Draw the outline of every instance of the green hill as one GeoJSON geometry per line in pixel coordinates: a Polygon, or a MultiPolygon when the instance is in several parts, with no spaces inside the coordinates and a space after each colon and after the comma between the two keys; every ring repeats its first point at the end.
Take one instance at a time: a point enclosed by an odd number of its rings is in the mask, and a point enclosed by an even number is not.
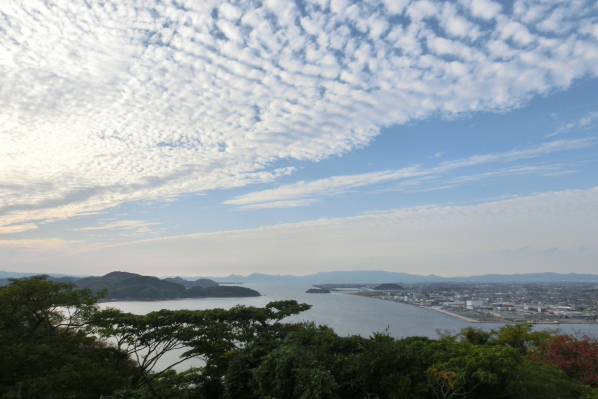
{"type": "Polygon", "coordinates": [[[180,277],[176,277],[172,278],[166,278],[162,280],[165,281],[181,284],[187,288],[190,288],[195,286],[199,286],[203,288],[215,286],[220,285],[214,281],[210,279],[201,278],[193,281],[184,279],[180,277]]]}
{"type": "Polygon", "coordinates": [[[215,286],[204,288],[196,286],[186,290],[183,294],[183,297],[188,298],[196,298],[219,297],[251,297],[260,296],[260,293],[254,290],[245,287],[233,286],[215,286]]]}
{"type": "Polygon", "coordinates": [[[108,292],[106,299],[113,300],[166,300],[182,298],[234,297],[245,297],[260,296],[259,292],[244,287],[230,286],[221,286],[209,279],[201,279],[188,283],[196,284],[187,289],[184,285],[177,283],[177,279],[170,278],[162,280],[156,277],[124,272],[113,272],[104,276],[98,277],[89,277],[80,279],[74,282],[78,288],[88,288],[95,292],[104,290],[108,292]]]}
{"type": "Polygon", "coordinates": [[[153,276],[143,276],[138,274],[123,272],[113,272],[104,276],[83,278],[74,283],[80,288],[89,288],[95,292],[106,289],[108,293],[107,299],[158,300],[179,298],[186,288],[179,284],[165,281],[153,276]]]}

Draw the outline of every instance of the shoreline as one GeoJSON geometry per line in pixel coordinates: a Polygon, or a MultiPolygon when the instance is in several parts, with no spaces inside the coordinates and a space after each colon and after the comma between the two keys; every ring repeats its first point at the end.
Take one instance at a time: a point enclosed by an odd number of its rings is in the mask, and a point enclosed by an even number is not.
{"type": "Polygon", "coordinates": [[[483,321],[477,320],[460,315],[451,312],[436,308],[422,306],[414,305],[415,306],[419,308],[433,310],[462,320],[471,323],[507,323],[503,320],[491,321],[483,321]]]}
{"type": "MultiPolygon", "coordinates": [[[[490,320],[478,320],[435,307],[428,307],[416,304],[399,301],[387,300],[387,301],[416,307],[422,309],[428,309],[471,323],[500,323],[504,324],[515,323],[523,323],[549,325],[598,325],[598,322],[586,322],[578,320],[569,320],[565,319],[555,320],[523,320],[521,321],[509,320],[501,318],[497,318],[490,320]]],[[[361,295],[358,293],[348,293],[348,295],[354,295],[366,298],[382,300],[386,300],[387,299],[377,298],[367,295],[361,295]]]]}

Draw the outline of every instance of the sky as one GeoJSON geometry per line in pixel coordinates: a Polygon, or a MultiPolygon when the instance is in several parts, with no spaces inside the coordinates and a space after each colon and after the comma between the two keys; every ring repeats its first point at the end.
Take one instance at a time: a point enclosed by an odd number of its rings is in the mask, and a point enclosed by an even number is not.
{"type": "Polygon", "coordinates": [[[262,1],[158,0],[83,1],[5,0],[0,8],[0,271],[101,275],[116,270],[163,276],[218,276],[254,273],[303,275],[330,270],[379,270],[448,276],[530,272],[598,273],[598,1],[585,0],[453,0],[266,0],[262,1]]]}

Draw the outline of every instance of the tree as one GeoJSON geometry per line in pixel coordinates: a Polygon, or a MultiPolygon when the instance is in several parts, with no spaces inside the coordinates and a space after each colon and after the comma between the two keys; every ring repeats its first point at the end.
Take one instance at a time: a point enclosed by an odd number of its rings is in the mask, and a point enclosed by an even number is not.
{"type": "Polygon", "coordinates": [[[548,341],[542,343],[538,346],[538,350],[534,353],[533,358],[543,363],[558,366],[564,370],[566,374],[584,383],[598,388],[598,339],[587,335],[578,336],[570,335],[559,335],[548,341]]]}
{"type": "Polygon", "coordinates": [[[97,310],[96,303],[99,297],[86,290],[75,290],[73,284],[48,281],[43,275],[31,278],[12,280],[8,286],[0,287],[0,396],[4,398],[96,398],[126,385],[132,366],[127,360],[126,354],[98,342],[96,338],[87,334],[86,320],[97,310]]]}
{"type": "Polygon", "coordinates": [[[98,310],[97,297],[87,290],[75,290],[72,284],[56,283],[37,277],[12,281],[8,286],[0,288],[0,398],[5,399],[94,399],[102,397],[109,399],[259,399],[263,398],[306,399],[374,399],[499,399],[598,399],[596,380],[598,341],[588,337],[555,336],[555,332],[536,332],[526,325],[507,326],[488,332],[469,327],[456,334],[445,334],[434,340],[423,337],[394,338],[385,333],[378,333],[369,338],[338,336],[331,328],[310,323],[284,323],[285,318],[309,309],[309,305],[288,301],[271,302],[263,308],[237,306],[230,309],[159,311],[137,316],[114,309],[98,310]],[[204,367],[175,372],[174,366],[190,358],[203,359],[204,367]],[[184,350],[179,360],[156,371],[156,364],[173,350],[184,350]]]}
{"type": "Polygon", "coordinates": [[[144,386],[154,392],[154,382],[167,375],[172,381],[172,373],[168,373],[174,366],[192,358],[197,358],[207,363],[201,370],[201,378],[204,390],[209,393],[208,397],[217,397],[223,393],[222,379],[228,365],[228,358],[231,354],[241,350],[257,338],[273,338],[277,333],[288,328],[280,321],[289,316],[310,308],[305,304],[299,304],[295,301],[279,301],[270,303],[263,308],[237,306],[227,310],[221,309],[199,310],[162,310],[144,315],[135,315],[111,308],[95,313],[90,323],[96,333],[107,342],[115,342],[116,348],[130,356],[137,364],[131,383],[131,389],[137,389],[144,386]],[[160,359],[169,352],[186,348],[177,361],[163,368],[158,372],[154,372],[154,368],[160,359]]]}
{"type": "Polygon", "coordinates": [[[180,360],[167,366],[157,373],[152,372],[158,361],[166,354],[171,351],[186,348],[185,343],[190,337],[189,321],[197,316],[200,311],[176,311],[162,310],[144,315],[137,315],[123,312],[117,309],[109,308],[94,314],[90,321],[90,325],[99,336],[107,342],[113,342],[117,350],[132,358],[136,365],[131,381],[131,388],[136,389],[143,385],[149,384],[153,380],[192,356],[182,356],[180,360]]]}

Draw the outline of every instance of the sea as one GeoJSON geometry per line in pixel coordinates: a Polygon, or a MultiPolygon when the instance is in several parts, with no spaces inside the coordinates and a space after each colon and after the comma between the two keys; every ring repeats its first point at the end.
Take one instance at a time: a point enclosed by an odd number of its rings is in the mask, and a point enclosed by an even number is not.
{"type": "MultiPolygon", "coordinates": [[[[102,307],[112,307],[135,314],[144,314],[162,309],[176,310],[185,309],[198,310],[220,308],[227,309],[237,305],[263,307],[272,301],[285,300],[294,300],[311,305],[311,309],[300,314],[284,319],[289,322],[308,321],[329,326],[338,334],[343,336],[356,335],[368,337],[377,332],[384,332],[395,338],[414,336],[438,337],[439,332],[448,332],[453,333],[470,326],[487,330],[501,327],[504,323],[472,323],[429,309],[403,303],[353,295],[349,291],[326,294],[309,294],[304,292],[313,286],[308,282],[264,282],[262,283],[245,283],[241,285],[260,292],[261,297],[233,298],[213,298],[185,299],[165,301],[124,301],[103,303],[102,307]]],[[[598,337],[598,324],[538,324],[533,327],[537,329],[557,328],[564,333],[580,333],[598,337]]],[[[158,369],[168,366],[176,361],[181,352],[167,354],[157,365],[158,369]]],[[[203,362],[193,359],[177,365],[176,369],[180,371],[192,366],[200,367],[203,362]]]]}

